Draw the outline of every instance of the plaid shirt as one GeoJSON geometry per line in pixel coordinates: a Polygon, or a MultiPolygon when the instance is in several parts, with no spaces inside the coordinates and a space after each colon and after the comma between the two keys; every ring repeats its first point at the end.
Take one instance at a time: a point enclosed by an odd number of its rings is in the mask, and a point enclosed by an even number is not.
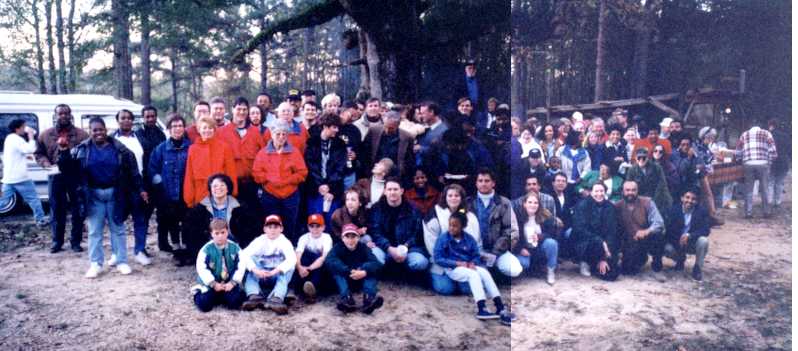
{"type": "Polygon", "coordinates": [[[774,139],[769,131],[758,127],[754,127],[742,133],[738,141],[736,149],[736,156],[744,163],[751,161],[766,161],[771,162],[776,159],[777,153],[774,139]]]}

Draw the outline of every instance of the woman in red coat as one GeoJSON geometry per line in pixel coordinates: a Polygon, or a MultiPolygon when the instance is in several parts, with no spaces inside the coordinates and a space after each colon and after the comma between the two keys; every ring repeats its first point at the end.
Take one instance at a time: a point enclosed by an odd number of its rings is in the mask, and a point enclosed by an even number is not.
{"type": "Polygon", "coordinates": [[[238,196],[236,164],[231,150],[228,145],[214,137],[216,126],[215,120],[210,117],[202,117],[196,123],[200,138],[189,147],[183,189],[183,199],[188,207],[193,207],[208,195],[207,180],[212,174],[222,173],[230,177],[233,182],[232,196],[238,196]]]}

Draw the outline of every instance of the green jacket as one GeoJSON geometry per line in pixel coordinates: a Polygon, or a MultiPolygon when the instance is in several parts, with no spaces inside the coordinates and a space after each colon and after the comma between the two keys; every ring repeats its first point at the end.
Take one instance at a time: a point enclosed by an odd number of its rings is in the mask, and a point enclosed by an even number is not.
{"type": "MultiPolygon", "coordinates": [[[[582,177],[580,182],[577,184],[576,191],[581,194],[584,189],[590,190],[593,184],[600,180],[599,171],[593,170],[586,174],[582,177]]],[[[624,180],[620,177],[616,175],[611,177],[612,181],[612,185],[610,189],[610,194],[608,198],[610,201],[614,203],[622,199],[622,184],[624,180]]]]}
{"type": "MultiPolygon", "coordinates": [[[[633,180],[637,182],[638,186],[638,195],[652,198],[659,211],[663,217],[667,216],[667,210],[671,208],[673,200],[669,190],[667,181],[662,167],[650,160],[645,167],[645,172],[636,164],[630,169],[626,175],[626,180],[633,180]]],[[[669,219],[663,218],[667,224],[669,219]]]]}

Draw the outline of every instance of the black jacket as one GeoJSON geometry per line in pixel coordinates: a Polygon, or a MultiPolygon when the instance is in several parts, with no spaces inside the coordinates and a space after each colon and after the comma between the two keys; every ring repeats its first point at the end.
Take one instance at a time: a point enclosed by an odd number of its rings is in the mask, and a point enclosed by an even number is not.
{"type": "Polygon", "coordinates": [[[382,266],[369,248],[365,244],[358,242],[355,250],[350,250],[342,243],[336,243],[325,260],[325,265],[330,272],[334,275],[338,275],[349,276],[351,270],[356,269],[361,269],[367,272],[367,277],[374,277],[378,272],[382,266]]]}
{"type": "MultiPolygon", "coordinates": [[[[687,231],[690,235],[688,245],[692,246],[699,237],[709,236],[711,228],[708,211],[702,206],[697,203],[691,216],[689,230],[687,231]]],[[[683,232],[684,226],[684,214],[681,203],[675,203],[670,210],[669,220],[666,224],[666,228],[667,242],[672,244],[676,247],[679,247],[679,240],[683,232]]]]}
{"type": "Polygon", "coordinates": [[[606,242],[612,256],[616,257],[619,252],[621,242],[619,233],[615,208],[612,203],[607,200],[598,203],[591,198],[587,198],[579,203],[574,210],[572,236],[575,246],[577,257],[584,257],[586,250],[596,243],[606,242]]]}
{"type": "MultiPolygon", "coordinates": [[[[187,211],[182,230],[186,246],[191,259],[195,258],[201,247],[211,239],[209,225],[213,218],[210,198],[206,197],[196,206],[187,211]]],[[[231,235],[231,239],[237,243],[242,247],[246,247],[255,238],[262,233],[262,218],[244,205],[242,205],[233,197],[229,195],[228,212],[228,224],[231,235]]]]}
{"type": "Polygon", "coordinates": [[[346,175],[346,166],[347,152],[346,145],[340,138],[330,138],[330,145],[329,158],[326,165],[326,177],[322,177],[322,140],[320,136],[308,138],[304,157],[308,170],[308,176],[306,180],[307,189],[313,194],[317,194],[316,192],[319,186],[325,184],[330,185],[330,191],[334,194],[335,198],[340,199],[343,193],[343,180],[346,175]]]}
{"type": "MultiPolygon", "coordinates": [[[[134,154],[120,142],[109,136],[107,140],[108,145],[116,150],[119,165],[117,174],[114,178],[114,212],[112,216],[113,220],[119,224],[123,223],[131,212],[133,205],[134,196],[139,196],[143,189],[142,184],[142,178],[138,170],[138,166],[134,154]]],[[[93,166],[88,163],[90,146],[94,143],[92,139],[88,139],[74,147],[69,153],[61,152],[57,162],[60,170],[69,178],[75,179],[78,186],[78,201],[81,217],[86,218],[88,207],[88,201],[90,197],[88,181],[89,168],[93,166]]]]}

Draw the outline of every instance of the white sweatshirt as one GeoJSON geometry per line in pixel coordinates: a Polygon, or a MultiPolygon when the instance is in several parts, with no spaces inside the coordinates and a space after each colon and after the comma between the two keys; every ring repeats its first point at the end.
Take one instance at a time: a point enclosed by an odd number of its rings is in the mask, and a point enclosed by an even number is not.
{"type": "Polygon", "coordinates": [[[26,142],[23,137],[15,133],[9,133],[4,142],[2,159],[3,169],[3,174],[2,183],[7,184],[14,184],[29,180],[27,165],[28,161],[26,155],[35,152],[36,148],[36,142],[34,138],[26,142]]]}
{"type": "Polygon", "coordinates": [[[266,234],[262,234],[252,241],[240,254],[240,259],[244,264],[247,270],[251,271],[256,268],[269,270],[277,268],[283,273],[292,269],[296,264],[297,258],[291,243],[282,233],[274,240],[269,239],[266,234]]]}

